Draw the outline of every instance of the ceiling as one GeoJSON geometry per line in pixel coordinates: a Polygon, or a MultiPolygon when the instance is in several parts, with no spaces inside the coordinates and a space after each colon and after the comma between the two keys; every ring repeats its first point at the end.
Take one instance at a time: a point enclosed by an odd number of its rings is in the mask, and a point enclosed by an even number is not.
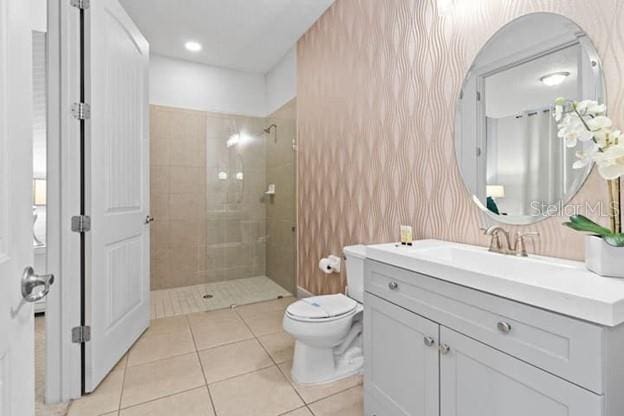
{"type": "Polygon", "coordinates": [[[120,0],[122,4],[148,40],[153,53],[215,66],[245,71],[266,73],[274,66],[335,0],[120,0]],[[200,42],[203,46],[202,52],[194,53],[185,50],[184,43],[190,40],[200,42]]]}

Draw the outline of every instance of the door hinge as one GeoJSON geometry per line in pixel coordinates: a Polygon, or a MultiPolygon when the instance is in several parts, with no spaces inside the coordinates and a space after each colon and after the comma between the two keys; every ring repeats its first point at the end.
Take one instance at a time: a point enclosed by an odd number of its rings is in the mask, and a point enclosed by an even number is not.
{"type": "Polygon", "coordinates": [[[479,92],[476,93],[477,99],[477,101],[481,101],[481,93],[479,92]]]}
{"type": "Polygon", "coordinates": [[[88,216],[82,215],[80,216],[73,216],[71,219],[71,231],[80,233],[87,232],[91,230],[91,218],[88,216]]]}
{"type": "Polygon", "coordinates": [[[88,342],[91,340],[91,328],[88,326],[80,326],[72,328],[72,343],[78,343],[80,344],[88,342]]]}
{"type": "Polygon", "coordinates": [[[70,0],[71,7],[72,6],[82,10],[88,9],[90,6],[90,0],[70,0]]]}
{"type": "Polygon", "coordinates": [[[74,118],[78,120],[85,120],[90,119],[91,112],[90,111],[90,105],[86,103],[80,102],[76,102],[78,103],[73,103],[72,106],[71,111],[74,118]]]}

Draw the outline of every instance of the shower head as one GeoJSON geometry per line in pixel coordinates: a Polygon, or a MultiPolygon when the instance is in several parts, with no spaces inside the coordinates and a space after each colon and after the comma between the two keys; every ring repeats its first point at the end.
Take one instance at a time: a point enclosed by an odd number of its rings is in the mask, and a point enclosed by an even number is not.
{"type": "Polygon", "coordinates": [[[264,129],[264,131],[266,134],[270,134],[272,128],[276,128],[276,130],[278,126],[275,124],[271,124],[271,125],[264,129]]]}

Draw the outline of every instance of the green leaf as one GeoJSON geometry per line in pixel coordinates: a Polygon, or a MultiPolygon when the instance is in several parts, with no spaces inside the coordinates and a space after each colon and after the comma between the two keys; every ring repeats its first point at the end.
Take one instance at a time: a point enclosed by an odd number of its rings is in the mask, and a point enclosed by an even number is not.
{"type": "Polygon", "coordinates": [[[582,215],[577,215],[570,217],[570,222],[563,223],[564,225],[577,231],[586,232],[601,236],[614,235],[609,229],[598,224],[586,217],[582,215]]]}
{"type": "Polygon", "coordinates": [[[624,247],[624,234],[610,234],[612,235],[604,236],[603,239],[610,245],[616,247],[624,247]]]}
{"type": "Polygon", "coordinates": [[[615,247],[624,247],[624,234],[620,233],[612,233],[609,229],[598,224],[586,217],[581,215],[571,216],[569,222],[564,223],[563,225],[577,231],[590,233],[602,238],[608,244],[615,247]]]}

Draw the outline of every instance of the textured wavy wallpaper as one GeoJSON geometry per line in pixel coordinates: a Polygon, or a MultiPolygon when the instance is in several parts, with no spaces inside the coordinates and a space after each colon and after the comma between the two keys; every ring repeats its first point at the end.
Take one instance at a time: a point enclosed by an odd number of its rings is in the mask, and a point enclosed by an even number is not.
{"type": "MultiPolygon", "coordinates": [[[[503,25],[520,15],[540,11],[556,12],[569,17],[586,30],[598,49],[606,73],[609,113],[618,124],[622,125],[624,46],[624,2],[615,0],[454,0],[454,6],[446,15],[438,16],[437,0],[338,0],[300,40],[298,47],[298,202],[299,246],[298,267],[299,285],[316,294],[341,291],[345,283],[344,277],[322,275],[317,268],[318,259],[330,253],[339,254],[343,245],[395,241],[400,223],[414,225],[416,238],[435,238],[484,245],[488,243],[478,229],[485,224],[482,215],[472,203],[459,175],[454,155],[453,132],[455,102],[465,73],[482,45],[503,25]]],[[[527,228],[542,233],[536,248],[539,254],[578,259],[583,258],[583,238],[559,225],[563,218],[552,218],[527,228]]],[[[574,202],[607,200],[606,186],[594,172],[574,202]]]]}

